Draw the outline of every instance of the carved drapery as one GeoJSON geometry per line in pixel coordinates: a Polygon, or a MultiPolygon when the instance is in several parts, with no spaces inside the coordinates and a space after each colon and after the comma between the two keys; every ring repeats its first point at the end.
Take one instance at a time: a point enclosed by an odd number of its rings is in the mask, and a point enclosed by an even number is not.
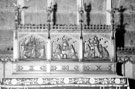
{"type": "Polygon", "coordinates": [[[54,40],[52,44],[53,44],[53,58],[59,60],[70,59],[68,60],[74,59],[78,59],[77,54],[78,56],[78,54],[75,47],[76,43],[76,41],[71,38],[67,37],[64,35],[61,37],[59,37],[55,40],[54,40]]]}
{"type": "Polygon", "coordinates": [[[32,58],[34,59],[37,58],[44,59],[45,57],[45,41],[33,35],[26,37],[22,40],[21,39],[20,45],[20,49],[21,59],[27,59],[25,58],[29,59],[33,59],[32,58]]]}
{"type": "MultiPolygon", "coordinates": [[[[109,59],[110,57],[109,48],[110,44],[108,40],[104,39],[104,37],[101,37],[97,35],[94,35],[90,37],[86,40],[85,39],[84,46],[85,44],[84,49],[84,56],[85,60],[97,60],[95,59],[99,60],[104,59],[109,59]]],[[[109,37],[107,36],[106,36],[107,38],[109,37]]]]}

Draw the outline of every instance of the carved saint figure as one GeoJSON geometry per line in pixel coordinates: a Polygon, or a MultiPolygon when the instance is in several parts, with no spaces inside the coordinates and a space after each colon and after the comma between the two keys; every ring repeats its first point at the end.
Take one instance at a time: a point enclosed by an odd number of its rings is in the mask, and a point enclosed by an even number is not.
{"type": "Polygon", "coordinates": [[[93,39],[93,40],[90,39],[87,43],[85,49],[84,57],[89,58],[100,58],[104,59],[109,57],[109,54],[106,48],[101,45],[103,44],[100,44],[100,41],[96,35],[93,39]]]}
{"type": "Polygon", "coordinates": [[[42,58],[44,56],[45,52],[45,46],[40,43],[43,43],[38,40],[40,39],[36,39],[36,38],[32,36],[28,38],[27,38],[22,42],[21,46],[22,54],[23,58],[42,58]]]}
{"type": "Polygon", "coordinates": [[[73,59],[77,58],[75,50],[73,45],[69,45],[68,41],[65,39],[63,39],[62,42],[62,44],[58,44],[54,53],[54,58],[59,59],[69,59],[69,58],[73,59]]]}

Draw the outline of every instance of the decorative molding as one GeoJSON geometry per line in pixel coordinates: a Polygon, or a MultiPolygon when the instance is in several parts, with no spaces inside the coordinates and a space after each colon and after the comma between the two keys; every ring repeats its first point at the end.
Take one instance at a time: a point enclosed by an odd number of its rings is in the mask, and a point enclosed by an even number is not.
{"type": "Polygon", "coordinates": [[[28,74],[31,73],[35,74],[33,73],[49,73],[56,74],[54,73],[64,74],[62,73],[69,74],[71,73],[76,74],[91,74],[95,73],[104,74],[102,73],[110,74],[114,74],[116,73],[115,66],[116,68],[116,63],[105,63],[95,62],[97,63],[93,62],[92,63],[78,62],[66,62],[68,61],[58,62],[55,61],[51,62],[44,61],[42,62],[38,62],[38,63],[37,65],[37,61],[28,62],[26,61],[24,62],[20,62],[14,63],[14,69],[13,67],[14,72],[12,72],[17,74],[18,73],[28,74]]]}
{"type": "Polygon", "coordinates": [[[90,78],[80,77],[68,78],[64,77],[63,79],[63,77],[59,78],[55,77],[56,78],[3,78],[2,83],[2,85],[13,86],[11,87],[16,86],[29,86],[38,85],[36,86],[41,85],[39,86],[46,85],[70,85],[74,84],[74,87],[77,83],[78,84],[81,86],[88,85],[88,86],[93,85],[105,86],[112,85],[116,86],[123,85],[123,86],[127,84],[128,82],[126,81],[129,81],[125,78],[121,78],[123,77],[119,78],[115,77],[109,78],[103,77],[105,78],[100,77],[102,78],[90,78]]]}
{"type": "Polygon", "coordinates": [[[113,64],[99,64],[101,63],[97,64],[96,63],[94,64],[88,64],[83,66],[83,71],[88,73],[89,71],[89,73],[96,72],[97,74],[97,72],[101,73],[102,72],[115,73],[114,67],[116,66],[113,64]]]}
{"type": "Polygon", "coordinates": [[[117,54],[120,55],[135,55],[135,47],[124,47],[126,48],[120,47],[122,48],[117,48],[117,54]]]}
{"type": "Polygon", "coordinates": [[[133,47],[134,48],[130,47],[126,47],[124,48],[117,48],[117,58],[118,62],[126,63],[126,62],[130,61],[131,63],[135,63],[135,48],[133,47]]]}
{"type": "Polygon", "coordinates": [[[17,66],[16,67],[16,72],[25,72],[38,71],[46,71],[46,66],[42,65],[39,66],[38,64],[37,66],[31,65],[24,66],[22,65],[23,66],[19,65],[17,66]]]}
{"type": "MultiPolygon", "coordinates": [[[[44,31],[44,32],[48,29],[48,25],[46,24],[20,24],[22,25],[18,25],[19,32],[26,32],[24,31],[28,32],[33,31],[31,32],[36,32],[39,31],[37,32],[44,31]]],[[[68,25],[62,24],[58,24],[60,25],[51,25],[51,31],[54,32],[79,32],[80,30],[80,26],[78,25],[72,24],[68,25]]],[[[105,32],[111,32],[111,26],[109,25],[94,25],[86,26],[88,25],[83,25],[83,31],[84,33],[91,32],[102,32],[100,33],[105,32]]]]}
{"type": "Polygon", "coordinates": [[[69,72],[76,73],[81,72],[81,67],[80,69],[79,65],[71,65],[69,64],[65,65],[67,64],[63,65],[57,65],[53,64],[55,65],[51,65],[51,70],[50,71],[54,73],[60,72],[58,73],[63,72],[64,72],[71,73],[69,72]]]}
{"type": "Polygon", "coordinates": [[[11,54],[0,54],[0,61],[4,62],[13,61],[13,55],[11,54]]]}
{"type": "Polygon", "coordinates": [[[135,54],[134,56],[132,55],[118,55],[117,58],[118,62],[126,63],[127,62],[135,63],[135,54]]]}

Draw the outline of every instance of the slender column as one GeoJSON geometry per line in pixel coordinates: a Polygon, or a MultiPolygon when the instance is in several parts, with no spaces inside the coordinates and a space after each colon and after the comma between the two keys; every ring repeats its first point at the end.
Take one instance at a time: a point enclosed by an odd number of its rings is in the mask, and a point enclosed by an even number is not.
{"type": "Polygon", "coordinates": [[[20,23],[19,13],[20,9],[20,7],[16,6],[15,11],[15,29],[13,35],[13,61],[20,59],[19,58],[19,49],[18,36],[18,31],[17,31],[19,23],[20,23]]]}
{"type": "Polygon", "coordinates": [[[46,52],[47,56],[47,60],[50,61],[51,59],[51,55],[52,57],[51,52],[51,48],[52,50],[51,45],[51,39],[49,38],[48,37],[47,44],[46,52]]]}
{"type": "Polygon", "coordinates": [[[106,14],[106,23],[107,25],[111,25],[111,14],[107,11],[111,11],[111,0],[106,0],[106,11],[107,9],[106,14]]]}
{"type": "Polygon", "coordinates": [[[83,10],[83,2],[84,4],[83,0],[77,0],[77,10],[78,8],[77,15],[77,23],[79,26],[80,22],[79,24],[80,17],[80,13],[78,11],[82,8],[83,10]]]}
{"type": "Polygon", "coordinates": [[[19,46],[17,34],[17,30],[15,30],[13,36],[14,34],[13,39],[13,61],[20,59],[19,58],[19,46]]]}
{"type": "Polygon", "coordinates": [[[110,25],[112,30],[111,34],[112,32],[111,36],[112,34],[112,44],[111,42],[112,46],[111,51],[112,49],[111,53],[112,52],[110,57],[111,59],[111,61],[116,61],[116,51],[115,44],[116,46],[115,41],[115,28],[114,23],[115,25],[114,18],[114,12],[115,14],[114,8],[113,10],[111,4],[112,6],[112,0],[106,0],[106,11],[107,9],[106,16],[106,25],[110,25]]]}
{"type": "Polygon", "coordinates": [[[79,61],[82,61],[83,57],[83,40],[84,39],[80,38],[79,45],[80,46],[79,49],[79,61]]]}
{"type": "Polygon", "coordinates": [[[78,0],[78,6],[79,10],[78,8],[79,12],[78,10],[79,14],[79,18],[80,28],[80,34],[79,47],[79,56],[78,54],[79,58],[79,61],[82,61],[83,57],[83,11],[84,13],[83,8],[83,0],[78,0]]]}
{"type": "Polygon", "coordinates": [[[48,4],[47,13],[49,15],[47,15],[48,29],[48,34],[47,47],[46,51],[47,53],[46,52],[47,56],[47,60],[50,61],[52,56],[51,52],[52,53],[51,37],[50,36],[51,24],[50,26],[52,16],[53,4],[53,0],[48,0],[48,4]]]}

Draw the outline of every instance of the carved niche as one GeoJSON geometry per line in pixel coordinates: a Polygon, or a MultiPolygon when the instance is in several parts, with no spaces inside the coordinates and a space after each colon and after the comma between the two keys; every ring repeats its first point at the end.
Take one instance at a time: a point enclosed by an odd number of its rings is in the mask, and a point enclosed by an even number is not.
{"type": "Polygon", "coordinates": [[[104,59],[108,59],[110,55],[109,54],[108,45],[108,41],[104,39],[99,37],[96,35],[94,36],[93,36],[84,42],[84,58],[87,60],[104,59]]]}
{"type": "Polygon", "coordinates": [[[54,40],[52,44],[53,44],[53,59],[56,60],[67,60],[65,59],[70,60],[77,60],[78,59],[77,55],[78,55],[75,45],[76,45],[77,41],[73,40],[73,39],[68,37],[64,35],[60,37],[59,37],[54,40]]]}
{"type": "Polygon", "coordinates": [[[46,50],[45,45],[46,43],[42,38],[32,35],[25,37],[20,41],[20,53],[21,59],[33,59],[31,60],[36,59],[45,59],[46,58],[45,51],[46,50]]]}

